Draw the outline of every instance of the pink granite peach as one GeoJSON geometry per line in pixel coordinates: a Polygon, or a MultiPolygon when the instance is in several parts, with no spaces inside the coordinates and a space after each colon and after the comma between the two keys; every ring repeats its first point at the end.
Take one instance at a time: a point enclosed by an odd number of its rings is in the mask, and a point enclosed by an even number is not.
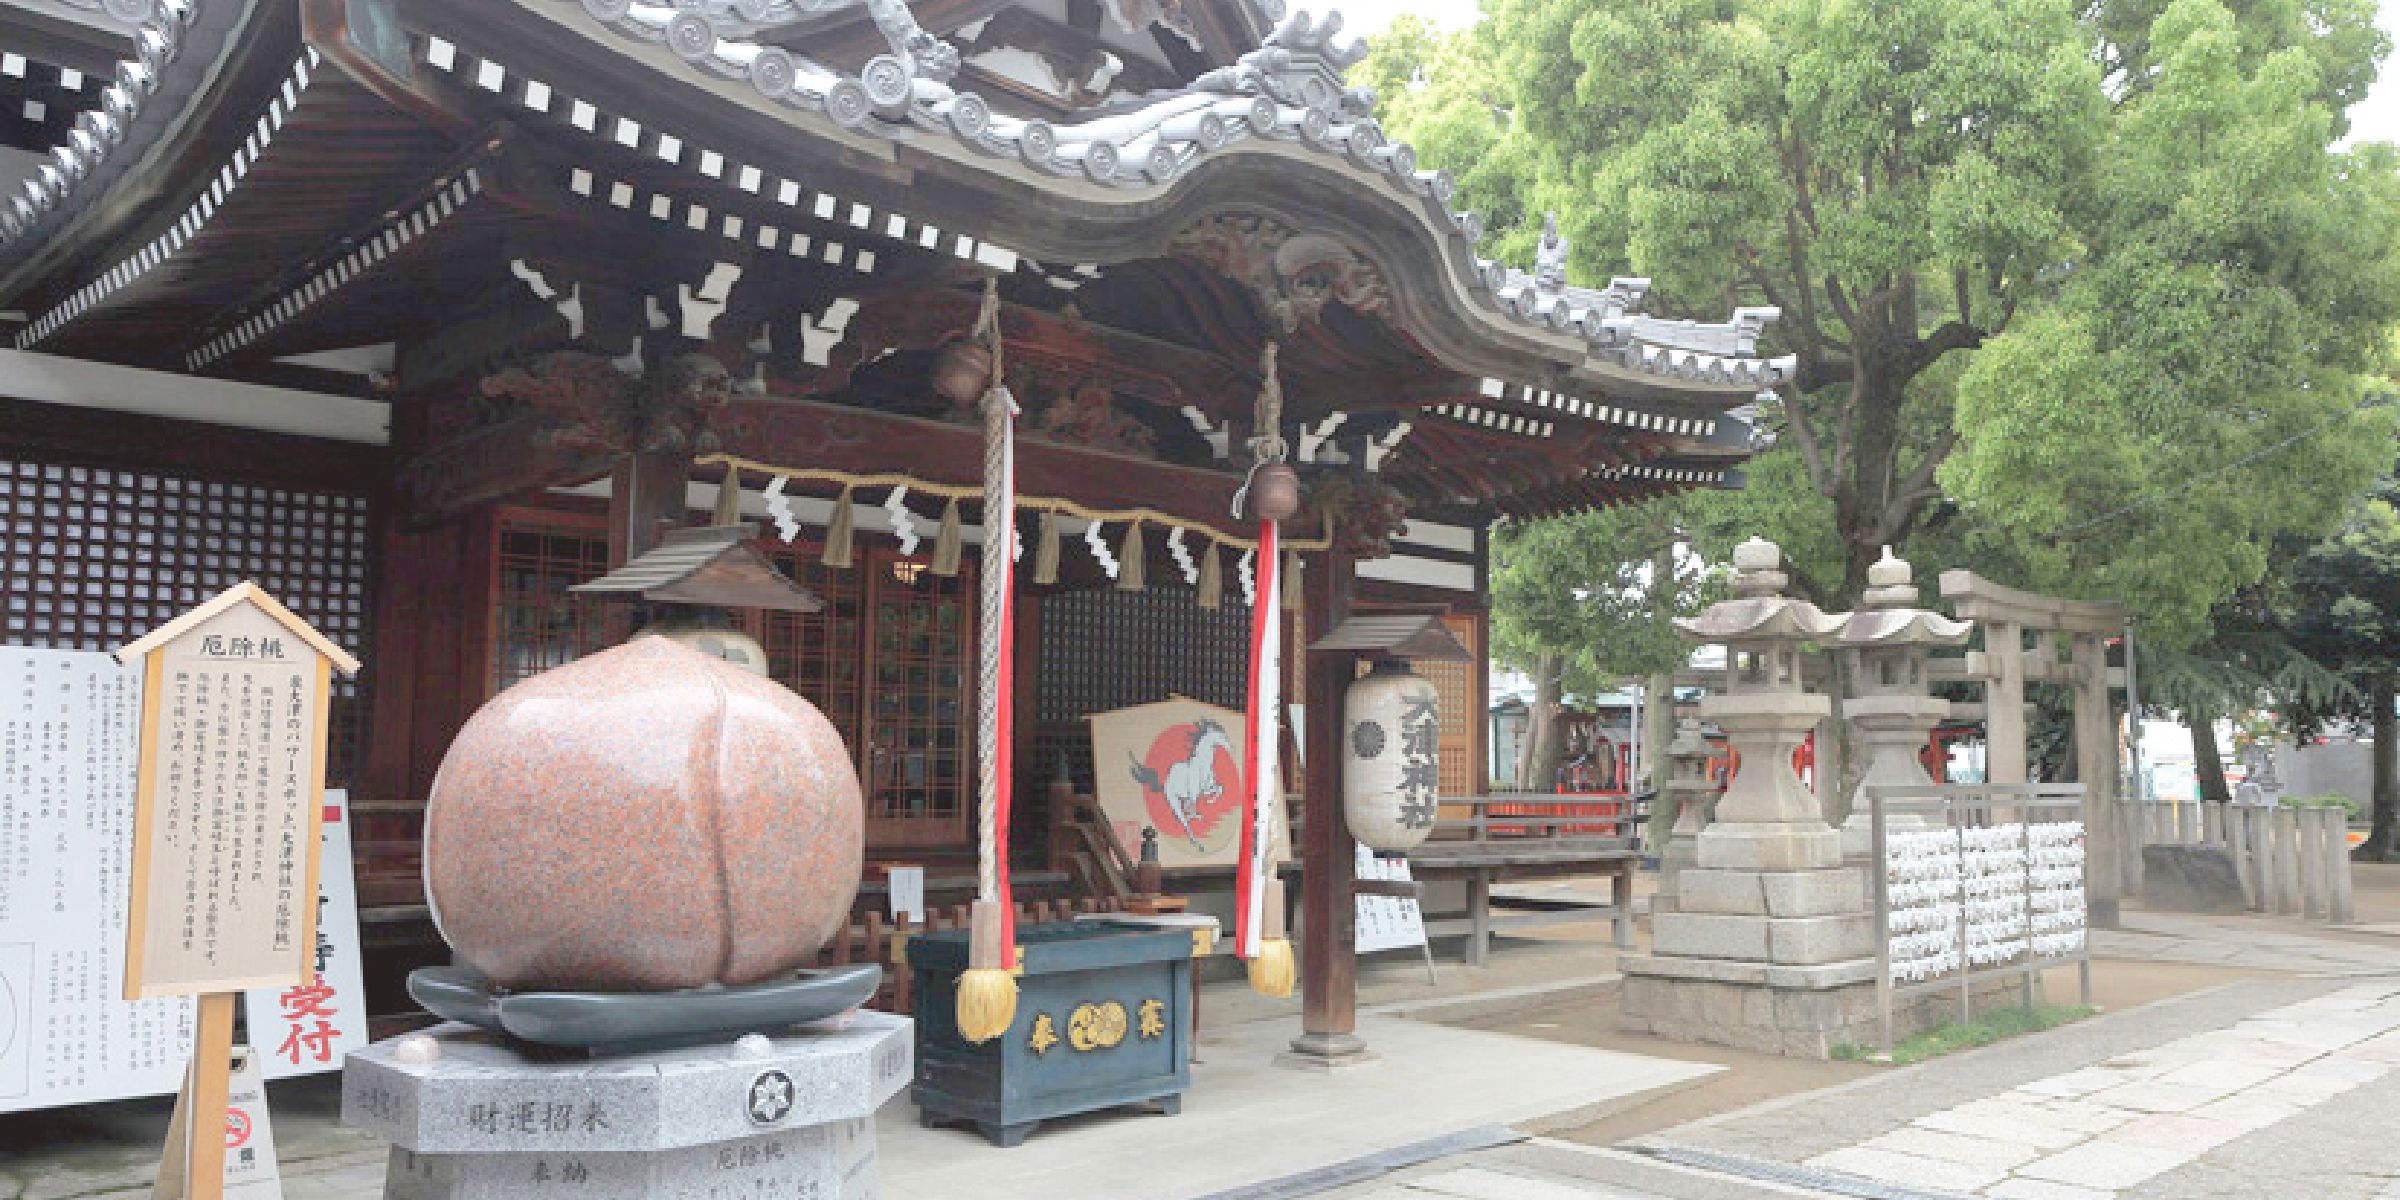
{"type": "Polygon", "coordinates": [[[863,806],[852,759],[832,725],[808,702],[772,681],[658,637],[643,637],[522,682],[491,700],[468,721],[441,764],[425,816],[425,879],[436,924],[462,961],[507,988],[652,991],[753,983],[802,964],[844,924],[858,885],[863,853],[863,806]]]}

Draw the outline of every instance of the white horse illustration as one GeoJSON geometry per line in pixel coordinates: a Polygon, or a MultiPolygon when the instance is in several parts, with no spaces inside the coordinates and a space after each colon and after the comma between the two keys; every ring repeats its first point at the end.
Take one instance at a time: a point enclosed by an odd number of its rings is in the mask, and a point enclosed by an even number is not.
{"type": "Polygon", "coordinates": [[[1187,760],[1171,765],[1162,781],[1157,772],[1137,759],[1131,762],[1131,776],[1145,788],[1163,793],[1172,814],[1195,849],[1205,849],[1193,828],[1202,802],[1212,800],[1223,794],[1224,785],[1216,779],[1214,767],[1217,750],[1234,753],[1234,747],[1221,725],[1213,720],[1202,719],[1192,727],[1192,746],[1187,760]]]}

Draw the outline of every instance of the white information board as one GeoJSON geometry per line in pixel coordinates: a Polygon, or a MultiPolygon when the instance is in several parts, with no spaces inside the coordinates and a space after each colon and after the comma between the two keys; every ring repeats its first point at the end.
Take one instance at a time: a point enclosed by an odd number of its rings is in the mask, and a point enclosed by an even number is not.
{"type": "MultiPolygon", "coordinates": [[[[140,667],[119,667],[108,654],[0,647],[0,1113],[177,1092],[193,1048],[194,1002],[186,997],[127,1002],[122,996],[140,702],[140,667]]],[[[268,1079],[335,1069],[345,1051],[366,1044],[354,886],[350,866],[346,796],[328,792],[322,833],[326,852],[320,886],[317,986],[249,993],[250,1032],[268,1079]]]]}
{"type": "MultiPolygon", "coordinates": [[[[1425,946],[1427,939],[1419,900],[1363,894],[1356,895],[1356,952],[1361,954],[1425,946]]],[[[1364,845],[1356,847],[1356,876],[1359,880],[1414,881],[1407,858],[1382,859],[1364,845]]]]}

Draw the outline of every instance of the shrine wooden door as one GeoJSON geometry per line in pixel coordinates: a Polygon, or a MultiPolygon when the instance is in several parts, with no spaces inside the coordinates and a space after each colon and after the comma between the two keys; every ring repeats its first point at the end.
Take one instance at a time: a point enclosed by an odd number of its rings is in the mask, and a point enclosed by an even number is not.
{"type": "Polygon", "coordinates": [[[863,679],[861,779],[866,791],[868,843],[877,847],[962,845],[969,841],[977,788],[975,773],[975,570],[970,561],[953,578],[934,575],[923,560],[880,550],[865,557],[867,637],[863,679]]]}

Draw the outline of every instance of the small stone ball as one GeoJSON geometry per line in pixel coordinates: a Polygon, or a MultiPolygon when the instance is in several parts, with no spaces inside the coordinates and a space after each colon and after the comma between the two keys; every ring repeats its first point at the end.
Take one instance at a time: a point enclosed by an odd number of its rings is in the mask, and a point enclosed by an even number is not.
{"type": "Polygon", "coordinates": [[[424,1065],[433,1063],[441,1057],[440,1043],[432,1037],[419,1034],[404,1037],[394,1049],[394,1058],[400,1063],[412,1065],[424,1065]]]}

